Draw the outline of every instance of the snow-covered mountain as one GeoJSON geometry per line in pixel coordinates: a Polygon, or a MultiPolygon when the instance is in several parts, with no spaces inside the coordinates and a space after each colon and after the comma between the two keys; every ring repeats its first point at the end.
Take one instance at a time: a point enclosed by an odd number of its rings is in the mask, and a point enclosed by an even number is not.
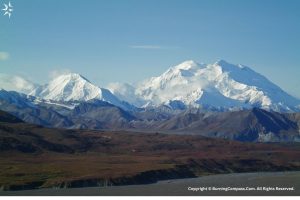
{"type": "Polygon", "coordinates": [[[79,101],[83,102],[91,100],[96,99],[108,102],[124,109],[129,109],[131,105],[127,103],[120,100],[108,90],[97,86],[92,84],[89,80],[79,74],[73,73],[65,74],[57,77],[51,81],[47,84],[36,88],[28,94],[30,95],[38,97],[42,99],[47,99],[57,101],[79,101]]]}
{"type": "Polygon", "coordinates": [[[7,91],[15,91],[21,93],[28,94],[34,89],[38,86],[38,85],[22,77],[16,75],[12,75],[4,74],[0,73],[0,89],[3,89],[7,91]]]}
{"type": "Polygon", "coordinates": [[[172,109],[181,110],[192,107],[219,110],[232,110],[256,107],[278,111],[300,111],[300,100],[288,94],[279,87],[260,74],[248,67],[243,65],[234,65],[222,60],[212,64],[200,64],[194,61],[186,61],[176,66],[170,68],[165,72],[159,76],[150,78],[135,85],[115,83],[108,86],[109,90],[97,86],[92,83],[81,75],[73,73],[62,75],[54,79],[47,84],[40,86],[18,76],[11,76],[0,73],[0,88],[9,91],[15,91],[33,96],[38,97],[35,101],[50,100],[56,104],[61,102],[74,101],[84,102],[92,100],[100,100],[105,101],[126,110],[137,109],[133,106],[140,107],[154,107],[167,106],[172,109]]]}
{"type": "Polygon", "coordinates": [[[30,95],[39,97],[45,99],[49,99],[59,101],[86,101],[95,98],[102,98],[102,92],[100,88],[90,83],[87,79],[82,76],[78,74],[73,73],[71,74],[65,74],[58,77],[54,79],[47,84],[37,88],[30,93],[30,95]]]}
{"type": "Polygon", "coordinates": [[[234,65],[222,60],[212,64],[200,64],[193,61],[186,61],[169,69],[164,73],[157,77],[153,77],[142,82],[134,86],[115,84],[110,86],[110,90],[118,97],[122,98],[126,97],[127,101],[139,107],[146,106],[158,106],[163,104],[168,105],[173,102],[182,102],[185,106],[200,107],[212,107],[220,109],[248,108],[255,107],[280,111],[287,111],[298,110],[297,106],[300,106],[300,100],[293,97],[271,82],[265,77],[243,65],[234,65]]]}

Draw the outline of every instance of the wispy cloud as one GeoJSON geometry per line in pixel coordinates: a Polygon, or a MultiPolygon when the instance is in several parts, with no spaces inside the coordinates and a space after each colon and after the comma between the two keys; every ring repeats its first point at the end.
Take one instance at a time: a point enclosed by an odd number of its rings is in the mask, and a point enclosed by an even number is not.
{"type": "Polygon", "coordinates": [[[10,58],[8,57],[10,56],[8,52],[1,52],[0,50],[0,61],[4,61],[10,58]]]}
{"type": "Polygon", "coordinates": [[[61,75],[63,75],[71,73],[71,70],[67,69],[57,69],[59,70],[54,70],[49,73],[49,78],[53,79],[61,75]]]}
{"type": "Polygon", "coordinates": [[[148,50],[154,49],[152,50],[159,49],[175,49],[179,47],[166,46],[156,45],[131,45],[128,47],[135,49],[150,49],[148,50]]]}
{"type": "Polygon", "coordinates": [[[156,45],[132,45],[128,47],[131,47],[129,48],[140,49],[162,49],[162,46],[156,45]]]}

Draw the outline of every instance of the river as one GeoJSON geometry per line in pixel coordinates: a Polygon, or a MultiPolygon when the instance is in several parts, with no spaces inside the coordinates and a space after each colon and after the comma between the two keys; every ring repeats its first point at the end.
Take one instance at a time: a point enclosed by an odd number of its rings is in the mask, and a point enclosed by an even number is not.
{"type": "Polygon", "coordinates": [[[266,195],[270,196],[285,195],[300,195],[300,172],[258,172],[254,173],[238,173],[214,175],[185,179],[177,179],[164,181],[160,181],[154,184],[140,185],[117,186],[103,187],[93,187],[77,188],[57,189],[53,188],[45,189],[28,190],[18,191],[0,191],[0,195],[4,196],[17,195],[48,195],[63,195],[88,196],[92,195],[111,196],[161,196],[168,195],[166,196],[215,195],[266,195]]]}

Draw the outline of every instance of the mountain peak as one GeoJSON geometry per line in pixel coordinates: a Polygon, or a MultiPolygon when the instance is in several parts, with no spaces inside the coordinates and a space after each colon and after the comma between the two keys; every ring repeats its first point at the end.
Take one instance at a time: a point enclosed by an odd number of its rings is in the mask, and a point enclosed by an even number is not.
{"type": "Polygon", "coordinates": [[[238,65],[230,63],[222,59],[219,60],[213,64],[216,66],[221,66],[223,68],[229,69],[227,68],[236,69],[240,69],[249,68],[247,67],[246,66],[241,64],[236,64],[238,65]]]}
{"type": "Polygon", "coordinates": [[[189,60],[185,61],[180,64],[173,67],[172,68],[176,70],[176,69],[179,70],[188,70],[197,68],[203,65],[204,64],[200,64],[192,60],[189,60]]]}
{"type": "MultiPolygon", "coordinates": [[[[159,76],[148,79],[137,85],[136,90],[132,89],[126,95],[134,95],[138,98],[157,106],[165,104],[171,100],[181,101],[187,106],[199,106],[205,105],[217,107],[221,109],[242,108],[249,108],[253,106],[267,109],[280,110],[294,110],[295,106],[299,105],[299,101],[286,93],[266,78],[258,73],[243,65],[239,65],[231,64],[224,60],[219,60],[213,64],[199,64],[193,60],[189,60],[171,68],[159,76]]],[[[118,94],[117,88],[113,93],[118,94]]],[[[129,101],[131,104],[136,102],[129,101]]],[[[123,96],[126,96],[123,91],[123,96]]]]}
{"type": "Polygon", "coordinates": [[[52,80],[48,84],[41,87],[32,92],[32,95],[41,97],[41,98],[54,100],[59,101],[86,101],[95,98],[101,98],[102,96],[101,89],[97,86],[93,85],[91,82],[81,75],[76,73],[71,73],[67,74],[63,74],[57,77],[52,80]]]}
{"type": "Polygon", "coordinates": [[[66,74],[62,74],[51,81],[47,84],[38,88],[31,92],[31,95],[39,97],[43,99],[48,99],[58,101],[78,101],[82,102],[96,99],[97,100],[105,101],[120,107],[125,110],[134,107],[121,101],[108,90],[97,86],[92,83],[87,79],[83,76],[77,73],[70,73],[66,74]]]}
{"type": "Polygon", "coordinates": [[[66,74],[63,74],[59,76],[52,80],[53,81],[61,79],[69,80],[78,81],[83,80],[81,81],[86,81],[90,83],[90,81],[86,78],[80,74],[76,73],[70,73],[66,74]]]}
{"type": "Polygon", "coordinates": [[[231,64],[226,61],[222,59],[219,59],[218,61],[214,63],[214,65],[218,65],[221,66],[225,65],[229,65],[231,64]]]}

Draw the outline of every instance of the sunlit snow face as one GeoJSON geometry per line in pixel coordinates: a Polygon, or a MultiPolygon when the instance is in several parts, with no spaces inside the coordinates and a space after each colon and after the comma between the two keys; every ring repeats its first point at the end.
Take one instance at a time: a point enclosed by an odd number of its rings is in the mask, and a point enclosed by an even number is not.
{"type": "Polygon", "coordinates": [[[268,96],[266,96],[264,92],[260,91],[258,87],[247,84],[244,84],[242,80],[250,82],[248,77],[242,78],[245,76],[251,75],[251,80],[258,79],[257,84],[261,84],[262,79],[257,74],[246,67],[241,65],[238,66],[230,64],[222,60],[212,64],[207,65],[203,64],[198,64],[192,61],[187,61],[179,65],[172,67],[160,76],[149,79],[138,85],[136,89],[136,94],[147,101],[150,101],[155,104],[158,105],[174,100],[178,100],[190,105],[200,103],[204,101],[213,101],[217,104],[235,106],[241,106],[243,103],[247,105],[254,104],[258,104],[264,107],[270,106],[272,102],[268,96]],[[219,99],[217,101],[213,99],[219,99]]]}

